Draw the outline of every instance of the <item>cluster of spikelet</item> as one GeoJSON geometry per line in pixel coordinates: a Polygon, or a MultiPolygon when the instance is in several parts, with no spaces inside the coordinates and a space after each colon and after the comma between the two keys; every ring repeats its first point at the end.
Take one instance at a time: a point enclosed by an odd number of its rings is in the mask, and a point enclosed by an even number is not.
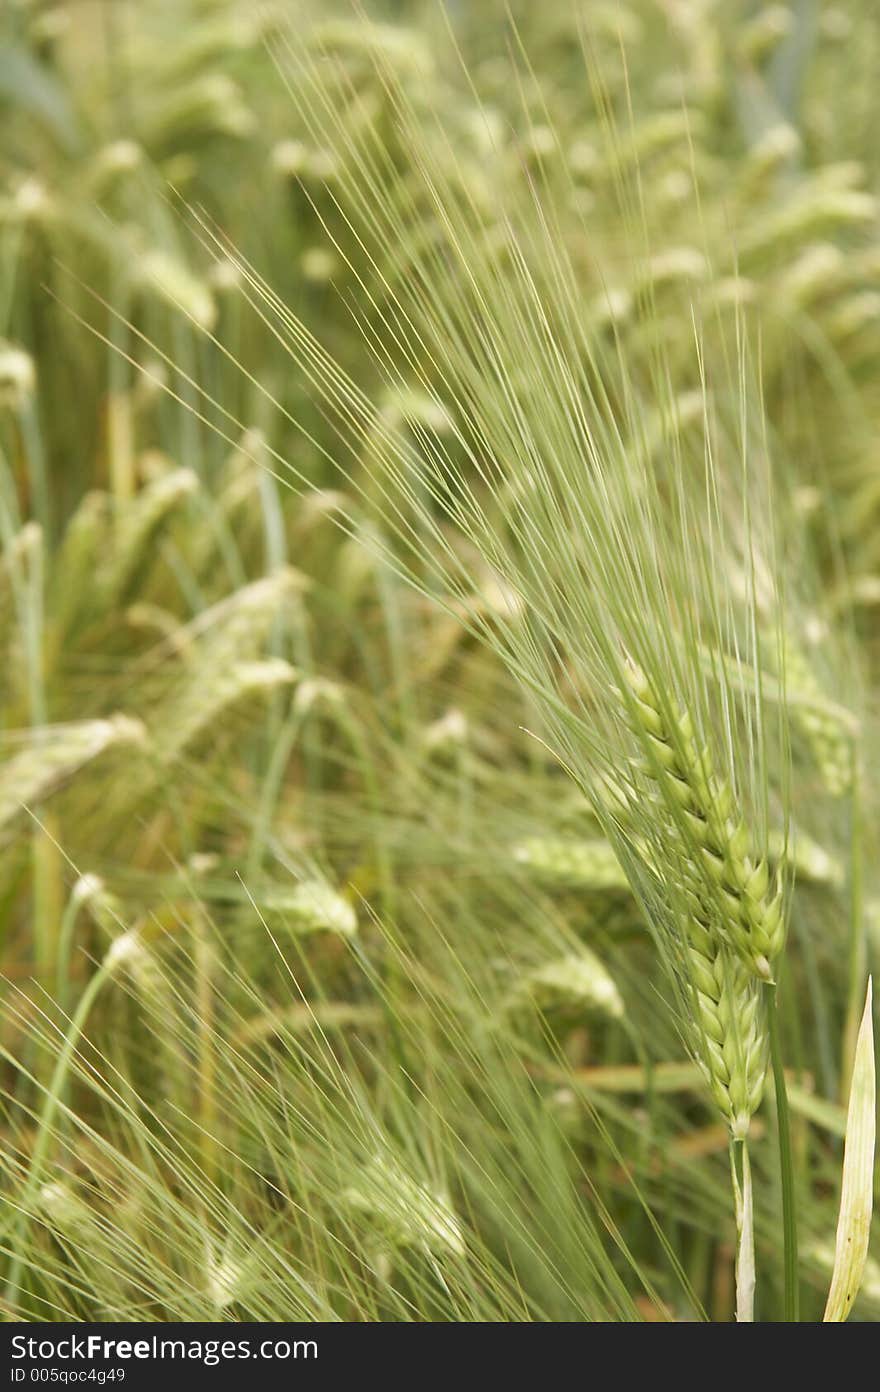
{"type": "Polygon", "coordinates": [[[697,748],[688,714],[671,712],[662,704],[645,674],[634,666],[628,670],[639,737],[648,754],[648,772],[667,814],[670,845],[680,850],[681,884],[686,911],[676,910],[681,935],[683,975],[692,1010],[693,1044],[715,1101],[727,1119],[735,1138],[743,1138],[761,1098],[767,1061],[767,1041],[762,1012],[760,982],[772,979],[772,965],[782,949],[785,931],[781,882],[771,885],[767,864],[750,855],[750,839],[743,820],[735,815],[731,790],[713,773],[708,753],[697,748]]]}

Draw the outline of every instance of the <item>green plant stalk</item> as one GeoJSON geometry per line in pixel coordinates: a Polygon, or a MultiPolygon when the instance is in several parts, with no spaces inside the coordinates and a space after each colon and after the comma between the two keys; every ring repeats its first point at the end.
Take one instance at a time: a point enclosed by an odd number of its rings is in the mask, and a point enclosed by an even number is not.
{"type": "Polygon", "coordinates": [[[263,779],[259,803],[254,821],[247,864],[248,881],[255,884],[262,871],[269,847],[270,828],[289,760],[300,734],[303,719],[301,714],[294,711],[282,725],[276,736],[268,766],[263,779]]]}
{"type": "Polygon", "coordinates": [[[38,979],[46,986],[57,969],[59,923],[62,918],[62,904],[61,858],[54,832],[57,828],[54,816],[44,808],[40,808],[32,836],[34,965],[38,979]]]}
{"type": "Polygon", "coordinates": [[[854,746],[852,761],[852,783],[850,825],[851,846],[850,867],[850,915],[848,953],[848,995],[843,1037],[839,1097],[842,1104],[846,1105],[849,1094],[853,1066],[863,1008],[867,971],[867,958],[864,923],[863,824],[856,752],[854,746]]]}
{"type": "Polygon", "coordinates": [[[86,987],[71,1022],[57,1060],[45,1098],[31,1155],[31,1160],[15,1216],[10,1244],[11,1258],[4,1294],[4,1301],[8,1307],[14,1307],[19,1294],[23,1262],[20,1249],[28,1221],[27,1209],[40,1184],[52,1134],[52,1126],[61,1101],[71,1060],[93,1005],[111,970],[103,964],[95,973],[86,987]]]}
{"type": "MultiPolygon", "coordinates": [[[[44,808],[33,810],[34,824],[31,843],[32,858],[34,965],[43,985],[54,968],[57,942],[56,927],[60,913],[61,880],[58,848],[48,823],[49,815],[44,808]]],[[[30,722],[33,729],[46,725],[49,717],[45,680],[44,652],[45,624],[44,596],[45,580],[42,549],[38,549],[29,570],[27,585],[27,606],[22,616],[27,658],[27,683],[30,722]]],[[[40,514],[44,545],[48,537],[48,513],[44,508],[40,514]]],[[[35,473],[35,497],[41,497],[37,482],[43,475],[41,462],[35,473]]],[[[42,458],[38,453],[28,452],[29,461],[42,458]]]]}
{"type": "Polygon", "coordinates": [[[19,426],[28,469],[28,475],[33,497],[33,513],[40,525],[45,544],[49,545],[52,535],[52,515],[50,503],[51,496],[47,464],[34,407],[30,403],[19,412],[19,426]]]}
{"type": "Polygon", "coordinates": [[[382,796],[371,751],[359,722],[345,710],[341,709],[334,713],[339,727],[348,739],[359,765],[373,814],[375,855],[383,911],[389,924],[394,921],[396,908],[396,893],[394,871],[389,852],[381,833],[382,796]]]}
{"type": "Polygon", "coordinates": [[[776,998],[776,984],[767,984],[767,1018],[776,1102],[783,1217],[784,1259],[784,1322],[799,1322],[798,1246],[797,1241],[796,1202],[788,1099],[782,1061],[776,998]]]}
{"type": "Polygon", "coordinates": [[[730,1146],[731,1173],[734,1196],[737,1232],[736,1277],[736,1322],[754,1322],[755,1264],[752,1177],[747,1142],[732,1140],[730,1146]],[[737,1161],[738,1152],[740,1157],[741,1178],[738,1172],[737,1161]]]}

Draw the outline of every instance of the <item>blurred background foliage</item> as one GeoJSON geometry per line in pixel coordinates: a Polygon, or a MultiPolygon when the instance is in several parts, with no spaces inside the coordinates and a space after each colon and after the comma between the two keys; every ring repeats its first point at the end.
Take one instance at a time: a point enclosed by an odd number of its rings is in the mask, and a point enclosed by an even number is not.
{"type": "MultiPolygon", "coordinates": [[[[365,458],[343,450],[310,385],[239,290],[249,263],[403,432],[447,433],[449,422],[420,388],[389,394],[361,335],[387,312],[385,271],[366,258],[343,210],[344,154],[317,139],[285,84],[284,34],[329,56],[326,81],[353,121],[373,121],[386,149],[388,198],[408,196],[414,174],[383,85],[394,75],[431,135],[438,112],[455,145],[448,176],[482,219],[543,189],[577,270],[582,312],[648,391],[659,345],[683,433],[702,424],[691,305],[707,310],[704,352],[719,359],[740,321],[757,347],[766,430],[803,565],[791,597],[790,678],[806,700],[794,750],[799,883],[784,1017],[806,1226],[803,1273],[807,1298],[820,1310],[836,1203],[853,989],[879,945],[872,865],[851,865],[850,758],[858,731],[870,838],[880,563],[880,247],[876,80],[880,18],[872,1],[644,0],[613,3],[370,3],[366,29],[344,3],[237,3],[233,0],[5,0],[0,27],[0,942],[10,1001],[3,1021],[6,1174],[14,1208],[6,1310],[11,1317],[252,1318],[728,1318],[731,1306],[726,1136],[713,1123],[660,992],[654,957],[626,882],[586,802],[529,732],[541,729],[528,701],[446,610],[406,587],[383,556],[365,458]],[[102,987],[54,1114],[40,1112],[67,1015],[99,976],[107,945],[135,927],[152,947],[140,973],[102,987]],[[208,227],[237,255],[205,245],[208,227]]],[[[779,1261],[769,1142],[758,1222],[759,1263],[779,1261]]],[[[474,574],[486,612],[507,616],[512,597],[474,574]]],[[[870,1319],[880,1310],[880,1267],[873,1267],[858,1309],[870,1319]]]]}

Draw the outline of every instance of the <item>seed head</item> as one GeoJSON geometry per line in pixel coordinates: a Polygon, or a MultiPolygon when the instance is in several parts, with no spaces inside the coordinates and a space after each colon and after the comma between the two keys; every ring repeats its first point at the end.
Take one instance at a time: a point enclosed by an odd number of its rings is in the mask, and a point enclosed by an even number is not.
{"type": "Polygon", "coordinates": [[[634,724],[646,754],[647,770],[671,823],[670,835],[679,846],[691,916],[704,926],[709,927],[763,979],[772,980],[772,965],[783,948],[785,935],[782,880],[779,869],[772,877],[766,862],[754,854],[749,831],[727,783],[715,773],[708,748],[698,746],[690,716],[663,704],[643,671],[630,665],[628,677],[635,700],[634,724]]]}

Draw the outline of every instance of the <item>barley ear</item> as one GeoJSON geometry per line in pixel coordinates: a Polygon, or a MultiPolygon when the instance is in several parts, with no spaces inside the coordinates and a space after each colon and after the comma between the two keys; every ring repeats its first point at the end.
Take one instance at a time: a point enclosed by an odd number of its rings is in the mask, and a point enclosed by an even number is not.
{"type": "Polygon", "coordinates": [[[872,1009],[872,983],[869,978],[865,1007],[858,1036],[850,1092],[834,1265],[823,1322],[842,1322],[847,1319],[861,1284],[867,1257],[872,1214],[876,1113],[876,1085],[872,1009]]]}
{"type": "Polygon", "coordinates": [[[690,715],[663,702],[645,673],[630,663],[626,672],[634,699],[631,723],[645,753],[646,770],[667,812],[673,815],[673,829],[685,851],[697,858],[702,873],[688,877],[694,917],[699,921],[714,921],[728,944],[760,979],[772,980],[772,966],[784,947],[785,923],[782,875],[779,871],[771,878],[767,862],[753,851],[750,832],[737,806],[731,786],[715,772],[708,747],[698,744],[690,715]]]}

